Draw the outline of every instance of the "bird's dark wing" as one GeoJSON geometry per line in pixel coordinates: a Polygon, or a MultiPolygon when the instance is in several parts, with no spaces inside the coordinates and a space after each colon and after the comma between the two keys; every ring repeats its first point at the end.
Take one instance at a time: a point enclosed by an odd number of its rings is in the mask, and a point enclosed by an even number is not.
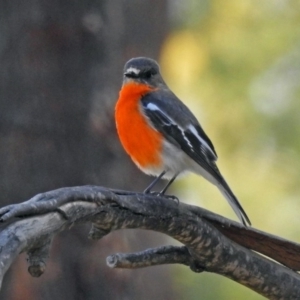
{"type": "Polygon", "coordinates": [[[210,173],[219,172],[213,167],[214,163],[217,159],[217,155],[211,142],[191,112],[180,102],[180,105],[176,100],[173,104],[178,105],[178,107],[167,105],[168,103],[161,101],[155,97],[155,93],[149,93],[141,99],[144,112],[155,129],[162,133],[167,140],[181,149],[190,157],[210,173]],[[180,113],[180,119],[178,117],[180,113]]]}
{"type": "Polygon", "coordinates": [[[159,94],[154,92],[146,95],[141,99],[142,104],[142,108],[145,114],[154,128],[161,133],[171,143],[183,151],[193,160],[198,164],[218,182],[218,187],[224,195],[243,224],[251,224],[249,219],[245,212],[218,169],[215,163],[217,156],[213,146],[211,142],[204,132],[200,125],[193,115],[183,103],[178,100],[175,95],[169,93],[164,95],[161,91],[159,94]]]}
{"type": "Polygon", "coordinates": [[[216,180],[218,187],[230,204],[243,224],[251,224],[249,219],[239,202],[222,176],[215,163],[217,156],[213,146],[211,142],[192,113],[189,110],[175,95],[168,91],[164,90],[160,90],[157,92],[152,92],[142,97],[141,101],[143,110],[153,127],[163,135],[169,142],[183,151],[193,160],[198,164],[216,180]]]}

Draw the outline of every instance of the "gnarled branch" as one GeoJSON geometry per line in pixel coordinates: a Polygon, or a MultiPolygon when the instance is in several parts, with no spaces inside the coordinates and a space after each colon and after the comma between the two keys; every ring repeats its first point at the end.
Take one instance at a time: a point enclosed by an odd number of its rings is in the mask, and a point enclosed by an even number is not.
{"type": "Polygon", "coordinates": [[[0,209],[1,220],[4,222],[17,217],[20,219],[8,225],[0,234],[0,280],[19,253],[26,251],[28,255],[29,271],[32,276],[39,276],[44,272],[53,236],[60,231],[66,229],[75,224],[91,222],[92,226],[89,237],[93,239],[99,239],[113,230],[129,228],[137,228],[157,231],[168,235],[181,242],[184,247],[167,246],[131,254],[116,254],[108,257],[107,263],[110,267],[135,268],[170,263],[178,263],[187,265],[195,272],[207,271],[216,273],[234,280],[271,299],[300,299],[300,275],[291,269],[298,270],[300,265],[299,251],[300,247],[296,244],[242,225],[198,207],[176,202],[168,198],[110,189],[94,186],[64,188],[40,194],[27,201],[20,204],[11,205],[0,209]],[[288,267],[283,266],[260,255],[250,250],[254,250],[275,259],[288,267]]]}

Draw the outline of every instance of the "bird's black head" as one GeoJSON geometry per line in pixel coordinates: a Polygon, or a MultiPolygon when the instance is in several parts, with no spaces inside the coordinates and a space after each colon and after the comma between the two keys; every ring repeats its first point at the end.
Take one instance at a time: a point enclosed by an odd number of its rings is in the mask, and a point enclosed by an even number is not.
{"type": "Polygon", "coordinates": [[[158,86],[161,84],[165,84],[160,74],[159,64],[154,60],[149,58],[143,57],[139,57],[137,58],[132,58],[125,64],[124,69],[124,83],[131,81],[136,81],[136,82],[148,84],[154,87],[158,86]]]}

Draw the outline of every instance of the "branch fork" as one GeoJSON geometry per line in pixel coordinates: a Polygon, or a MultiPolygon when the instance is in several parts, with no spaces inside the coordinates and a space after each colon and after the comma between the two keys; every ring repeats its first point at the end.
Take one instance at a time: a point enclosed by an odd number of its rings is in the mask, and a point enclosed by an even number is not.
{"type": "Polygon", "coordinates": [[[28,270],[31,275],[37,277],[41,275],[45,270],[53,237],[59,232],[77,224],[90,222],[92,224],[88,237],[92,239],[99,239],[115,230],[130,228],[137,228],[157,231],[168,235],[181,242],[184,246],[164,246],[135,253],[118,253],[107,257],[107,265],[112,268],[138,268],[166,264],[182,264],[190,267],[193,272],[201,272],[206,271],[217,273],[242,284],[270,299],[300,299],[300,275],[294,271],[300,269],[300,249],[299,245],[242,225],[198,207],[176,202],[164,197],[111,189],[95,186],[76,187],[64,188],[40,194],[23,203],[7,206],[0,209],[1,222],[11,222],[0,233],[0,277],[1,283],[5,273],[17,256],[24,251],[28,254],[28,270]],[[255,252],[261,253],[281,262],[279,264],[255,252]]]}

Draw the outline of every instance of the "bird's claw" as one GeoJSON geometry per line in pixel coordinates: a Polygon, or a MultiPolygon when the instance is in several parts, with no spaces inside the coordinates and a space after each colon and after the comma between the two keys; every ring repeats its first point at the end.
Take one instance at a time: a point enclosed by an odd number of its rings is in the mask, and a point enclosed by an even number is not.
{"type": "Polygon", "coordinates": [[[174,200],[173,201],[177,203],[175,204],[179,205],[180,201],[179,198],[173,195],[166,195],[162,194],[164,195],[160,195],[170,200],[174,200]]]}
{"type": "Polygon", "coordinates": [[[177,197],[173,195],[168,195],[164,194],[161,192],[150,191],[148,194],[152,196],[163,197],[168,199],[171,200],[175,201],[178,206],[180,202],[178,198],[179,197],[177,197]]]}

